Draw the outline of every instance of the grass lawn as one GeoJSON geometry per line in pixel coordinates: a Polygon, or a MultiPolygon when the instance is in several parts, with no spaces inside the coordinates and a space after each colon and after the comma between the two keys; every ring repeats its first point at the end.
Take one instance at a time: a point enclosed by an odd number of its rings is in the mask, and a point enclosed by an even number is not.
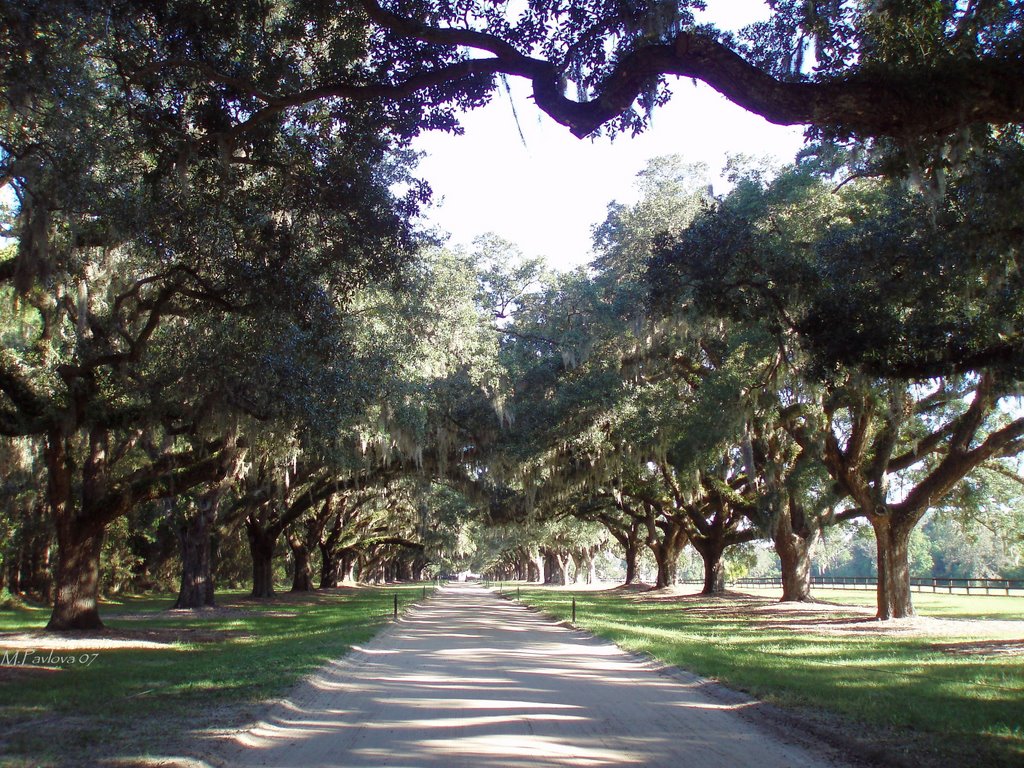
{"type": "Polygon", "coordinates": [[[168,612],[174,596],[127,597],[100,607],[108,631],[90,636],[109,646],[67,651],[42,632],[50,610],[37,607],[0,611],[0,631],[17,633],[0,637],[0,654],[11,649],[16,638],[22,638],[20,647],[45,656],[49,646],[62,656],[75,656],[75,662],[40,666],[0,666],[0,765],[18,767],[70,763],[69,755],[86,765],[106,758],[158,756],[184,731],[221,723],[231,725],[257,710],[251,705],[286,692],[298,679],[372,637],[392,614],[394,594],[405,606],[421,596],[422,586],[341,589],[296,596],[285,593],[273,600],[255,601],[235,592],[218,596],[221,609],[211,612],[168,612]]]}
{"type": "MultiPolygon", "coordinates": [[[[794,727],[800,727],[800,713],[827,711],[849,717],[851,733],[871,735],[871,745],[889,753],[912,752],[915,766],[949,765],[1024,766],[1024,640],[1020,626],[934,619],[907,623],[874,622],[862,609],[824,606],[788,610],[766,595],[709,599],[694,596],[657,597],[657,593],[521,588],[521,600],[560,618],[570,618],[572,596],[576,596],[577,625],[633,651],[642,652],[794,710],[794,727]],[[1002,626],[1002,635],[987,630],[1002,626]]],[[[944,617],[991,617],[1019,620],[1024,601],[1010,598],[914,594],[920,613],[944,617]]],[[[871,603],[872,593],[815,593],[818,598],[871,603]]]]}
{"type": "MultiPolygon", "coordinates": [[[[989,595],[964,595],[940,593],[914,592],[912,598],[915,609],[919,615],[949,618],[1024,620],[1024,597],[989,595]]],[[[875,608],[876,604],[875,592],[871,590],[816,589],[812,592],[816,599],[837,603],[875,608]]]]}
{"type": "MultiPolygon", "coordinates": [[[[1024,620],[1024,597],[999,595],[934,593],[916,591],[911,594],[916,613],[923,616],[970,619],[1024,620]]],[[[874,589],[830,589],[815,587],[811,593],[815,599],[834,603],[875,608],[876,596],[874,589]]],[[[781,598],[781,588],[740,585],[735,588],[745,593],[781,598]]],[[[699,590],[699,586],[688,585],[695,591],[699,590]]]]}

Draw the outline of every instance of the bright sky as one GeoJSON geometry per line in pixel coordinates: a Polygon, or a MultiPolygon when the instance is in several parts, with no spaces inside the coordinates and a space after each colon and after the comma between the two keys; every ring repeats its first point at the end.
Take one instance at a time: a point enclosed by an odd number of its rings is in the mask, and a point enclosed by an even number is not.
{"type": "MultiPolygon", "coordinates": [[[[465,136],[431,133],[420,138],[415,147],[427,153],[420,165],[420,175],[432,184],[436,203],[427,220],[437,228],[451,234],[451,243],[469,246],[475,237],[491,231],[517,244],[527,256],[542,255],[560,270],[589,262],[591,228],[603,220],[610,201],[633,202],[635,175],[654,157],[678,153],[688,161],[705,161],[714,173],[723,168],[728,154],[771,155],[784,162],[791,161],[802,143],[802,128],[776,126],[735,106],[704,85],[681,79],[674,84],[672,102],[655,112],[652,129],[635,138],[625,135],[612,139],[580,140],[532,106],[528,83],[512,80],[512,101],[503,93],[486,107],[464,115],[465,136]],[[513,102],[519,123],[513,117],[513,102]]],[[[737,28],[765,14],[761,0],[731,0],[727,27],[737,28]]]]}

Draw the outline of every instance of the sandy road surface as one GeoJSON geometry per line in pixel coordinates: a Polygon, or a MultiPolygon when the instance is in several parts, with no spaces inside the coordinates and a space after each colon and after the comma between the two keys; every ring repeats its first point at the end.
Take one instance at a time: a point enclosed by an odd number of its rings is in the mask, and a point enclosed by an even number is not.
{"type": "Polygon", "coordinates": [[[366,766],[500,768],[535,766],[662,766],[676,768],[820,768],[837,764],[783,742],[737,715],[737,706],[707,696],[696,679],[658,673],[654,664],[620,651],[615,646],[561,626],[475,586],[446,587],[363,648],[302,684],[287,701],[275,706],[261,724],[235,736],[219,751],[229,766],[361,767],[366,766]]]}

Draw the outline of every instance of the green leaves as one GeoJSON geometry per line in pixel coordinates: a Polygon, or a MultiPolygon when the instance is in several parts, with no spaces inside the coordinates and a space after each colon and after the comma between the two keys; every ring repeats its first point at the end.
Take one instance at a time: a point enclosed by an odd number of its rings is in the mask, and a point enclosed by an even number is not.
{"type": "Polygon", "coordinates": [[[650,262],[653,307],[666,314],[679,302],[734,319],[764,323],[784,346],[807,352],[818,375],[828,375],[839,366],[864,366],[879,374],[918,377],[996,366],[1013,374],[1024,362],[1020,330],[1024,321],[1012,215],[1024,203],[1009,171],[1024,161],[1023,147],[1014,135],[1007,135],[982,152],[973,153],[947,182],[946,194],[937,204],[895,182],[854,180],[838,188],[796,167],[768,184],[742,179],[729,197],[700,215],[672,244],[667,243],[650,262]]]}

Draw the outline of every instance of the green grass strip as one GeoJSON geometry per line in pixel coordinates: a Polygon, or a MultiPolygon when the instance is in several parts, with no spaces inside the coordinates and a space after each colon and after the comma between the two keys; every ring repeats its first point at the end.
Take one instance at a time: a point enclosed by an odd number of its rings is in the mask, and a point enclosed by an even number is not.
{"type": "MultiPolygon", "coordinates": [[[[968,764],[994,766],[1024,765],[1024,655],[956,652],[972,646],[972,638],[914,634],[886,630],[882,623],[865,620],[852,631],[835,631],[828,621],[761,610],[750,611],[750,600],[683,598],[657,601],[648,595],[618,591],[601,592],[522,588],[521,600],[563,620],[570,617],[572,597],[577,601],[577,626],[613,641],[626,650],[644,653],[785,707],[841,714],[860,735],[877,729],[882,744],[899,744],[901,733],[921,752],[919,765],[968,764]]],[[[1020,603],[1000,605],[959,598],[939,595],[918,600],[919,610],[930,603],[935,615],[971,618],[978,614],[1018,619],[1020,603]]],[[[1005,638],[1011,646],[1021,644],[1018,628],[1005,638]]]]}
{"type": "MultiPolygon", "coordinates": [[[[152,643],[155,647],[95,649],[92,663],[60,664],[58,668],[0,666],[0,766],[57,765],[73,755],[87,760],[122,755],[137,757],[163,754],[183,732],[199,727],[236,724],[255,714],[259,702],[284,694],[301,678],[373,637],[392,615],[396,593],[403,608],[423,596],[420,585],[379,588],[364,587],[281,597],[266,601],[249,600],[236,593],[220,596],[227,609],[190,616],[167,612],[174,596],[125,598],[100,608],[110,637],[152,643]]],[[[42,631],[50,611],[30,607],[0,612],[0,632],[42,631]]],[[[32,638],[37,657],[47,655],[46,634],[32,638]]],[[[84,657],[86,652],[57,650],[56,655],[84,657]]],[[[5,650],[4,637],[0,635],[0,654],[5,650]]]]}

